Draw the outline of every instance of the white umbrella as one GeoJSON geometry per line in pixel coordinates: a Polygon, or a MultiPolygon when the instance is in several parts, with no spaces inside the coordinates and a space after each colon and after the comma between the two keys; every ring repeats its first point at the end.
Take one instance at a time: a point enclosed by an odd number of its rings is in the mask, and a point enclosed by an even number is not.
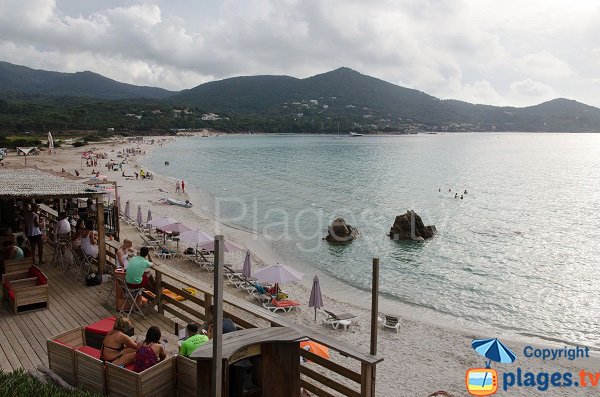
{"type": "Polygon", "coordinates": [[[141,205],[138,205],[137,215],[136,220],[138,225],[141,225],[143,222],[142,214],[141,205]]]}
{"type": "Polygon", "coordinates": [[[147,213],[147,223],[151,222],[152,218],[152,214],[150,208],[147,213]]]}
{"type": "Polygon", "coordinates": [[[180,241],[183,241],[188,243],[197,245],[213,241],[213,237],[202,231],[196,230],[192,230],[190,231],[186,231],[182,232],[179,236],[180,241]]]}
{"type": "Polygon", "coordinates": [[[124,212],[124,216],[129,219],[130,217],[130,202],[129,199],[126,203],[124,212]]]}
{"type": "Polygon", "coordinates": [[[51,132],[48,132],[48,144],[49,154],[51,154],[54,148],[54,144],[53,139],[51,132]]]}
{"type": "Polygon", "coordinates": [[[300,281],[304,274],[290,267],[285,265],[279,264],[269,266],[258,271],[254,275],[259,282],[271,282],[279,284],[281,283],[290,282],[300,281]]]}
{"type": "MultiPolygon", "coordinates": [[[[224,252],[241,251],[242,249],[243,248],[229,241],[225,240],[223,246],[224,252]]],[[[212,238],[211,241],[206,242],[199,244],[198,248],[204,249],[208,251],[214,251],[214,241],[212,238]]]]}

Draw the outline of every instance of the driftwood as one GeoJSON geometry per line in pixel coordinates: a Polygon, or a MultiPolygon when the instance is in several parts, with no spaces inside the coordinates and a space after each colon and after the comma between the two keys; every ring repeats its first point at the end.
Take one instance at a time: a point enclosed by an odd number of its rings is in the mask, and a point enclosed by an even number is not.
{"type": "Polygon", "coordinates": [[[50,369],[43,366],[39,366],[38,365],[37,370],[42,373],[54,383],[58,386],[65,389],[70,390],[75,390],[75,388],[62,379],[60,376],[50,369]]]}
{"type": "Polygon", "coordinates": [[[45,384],[47,383],[47,379],[40,374],[37,370],[29,369],[28,372],[29,375],[40,383],[45,384]]]}

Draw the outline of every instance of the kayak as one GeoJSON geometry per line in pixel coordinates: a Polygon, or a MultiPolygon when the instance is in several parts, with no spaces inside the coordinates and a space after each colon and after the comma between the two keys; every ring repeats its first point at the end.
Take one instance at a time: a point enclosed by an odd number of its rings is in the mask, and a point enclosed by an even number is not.
{"type": "Polygon", "coordinates": [[[171,198],[167,198],[166,200],[169,204],[173,205],[177,205],[183,207],[188,208],[192,207],[192,203],[191,203],[188,201],[179,200],[171,198]]]}

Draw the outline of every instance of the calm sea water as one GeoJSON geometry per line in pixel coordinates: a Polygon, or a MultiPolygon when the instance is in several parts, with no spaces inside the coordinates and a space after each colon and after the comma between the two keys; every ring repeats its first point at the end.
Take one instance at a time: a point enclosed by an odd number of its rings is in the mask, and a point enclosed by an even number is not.
{"type": "Polygon", "coordinates": [[[277,251],[290,264],[304,263],[357,288],[369,289],[371,257],[381,258],[381,291],[389,298],[458,318],[522,333],[599,346],[600,282],[600,134],[509,134],[475,133],[387,137],[273,136],[227,136],[212,138],[184,138],[154,153],[146,162],[154,171],[180,179],[211,193],[218,202],[214,210],[223,221],[261,232],[274,239],[277,251]],[[409,209],[417,210],[426,224],[436,224],[439,234],[429,242],[419,243],[391,241],[386,235],[395,217],[409,209]],[[321,240],[331,219],[341,216],[361,231],[361,237],[348,246],[332,248],[321,240]],[[463,200],[454,198],[454,192],[468,191],[463,200]]]}

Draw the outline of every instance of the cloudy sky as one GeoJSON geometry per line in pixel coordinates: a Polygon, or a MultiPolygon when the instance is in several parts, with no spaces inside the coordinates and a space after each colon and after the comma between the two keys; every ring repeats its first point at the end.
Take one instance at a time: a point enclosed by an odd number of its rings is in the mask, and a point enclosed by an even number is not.
{"type": "Polygon", "coordinates": [[[401,85],[417,89],[442,98],[454,98],[477,103],[525,106],[560,96],[600,106],[600,2],[593,0],[302,0],[149,0],[0,0],[0,60],[36,68],[69,72],[90,70],[120,81],[179,90],[217,79],[240,75],[283,74],[302,78],[344,66],[401,85]]]}

